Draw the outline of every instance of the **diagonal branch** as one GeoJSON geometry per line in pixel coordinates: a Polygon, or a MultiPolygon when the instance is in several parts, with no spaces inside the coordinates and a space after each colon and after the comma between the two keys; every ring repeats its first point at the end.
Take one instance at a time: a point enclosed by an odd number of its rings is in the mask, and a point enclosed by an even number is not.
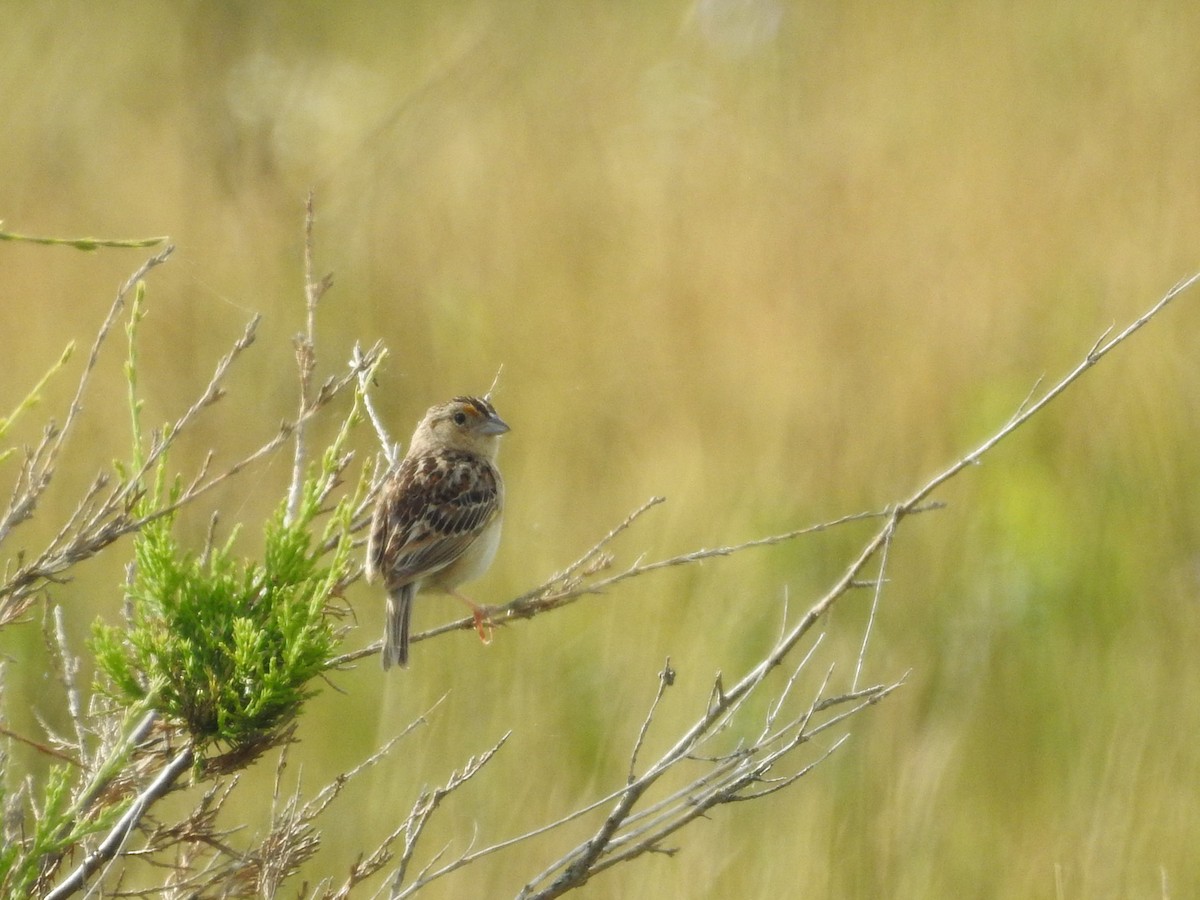
{"type": "MultiPolygon", "coordinates": [[[[884,523],[824,595],[811,605],[804,615],[746,675],[726,691],[718,680],[708,708],[676,741],[644,775],[627,786],[602,824],[588,840],[529,882],[520,897],[549,900],[585,883],[606,864],[600,860],[616,846],[617,839],[636,805],[654,781],[691,754],[692,750],[714,729],[725,715],[761,684],[840,598],[856,585],[865,566],[891,542],[901,519],[921,509],[935,490],[981,458],[1060,395],[1094,365],[1158,314],[1171,300],[1200,280],[1199,273],[1177,284],[1151,308],[1114,337],[1106,330],[1076,367],[1032,403],[1026,398],[1016,415],[988,439],[891,508],[884,523]],[[538,891],[535,886],[551,877],[555,871],[561,874],[546,888],[538,891]]],[[[624,858],[657,848],[666,831],[655,832],[624,858]]],[[[901,683],[897,683],[862,702],[875,703],[901,683]]],[[[858,709],[820,726],[823,730],[858,709]]],[[[808,734],[806,721],[796,738],[808,734]]],[[[733,783],[743,788],[747,783],[739,777],[733,783]]],[[[731,796],[720,791],[713,796],[731,796]]]]}
{"type": "MultiPolygon", "coordinates": [[[[651,562],[637,561],[624,570],[604,578],[593,578],[613,563],[603,549],[649,509],[664,501],[656,496],[635,510],[576,561],[535,588],[500,606],[487,608],[486,612],[493,624],[502,625],[512,621],[532,618],[575,602],[587,596],[599,594],[627,580],[668,568],[693,564],[709,559],[733,555],[749,549],[772,546],[854,522],[878,518],[890,518],[893,510],[866,511],[734,545],[698,549],[651,562]]],[[[410,640],[415,643],[455,631],[475,629],[475,622],[472,616],[454,620],[413,635],[410,640]]],[[[383,642],[376,642],[363,648],[340,655],[330,661],[329,668],[336,668],[379,652],[383,642]]],[[[914,507],[909,514],[915,514],[940,509],[942,504],[932,503],[914,507]]],[[[850,588],[874,583],[854,580],[850,588]]]]}
{"type": "Polygon", "coordinates": [[[193,749],[188,745],[174,757],[144,791],[136,797],[125,812],[96,849],[87,855],[81,863],[56,887],[45,895],[46,900],[62,900],[85,887],[90,876],[115,857],[130,834],[153,803],[160,799],[169,791],[176,781],[191,765],[194,759],[193,749]]]}

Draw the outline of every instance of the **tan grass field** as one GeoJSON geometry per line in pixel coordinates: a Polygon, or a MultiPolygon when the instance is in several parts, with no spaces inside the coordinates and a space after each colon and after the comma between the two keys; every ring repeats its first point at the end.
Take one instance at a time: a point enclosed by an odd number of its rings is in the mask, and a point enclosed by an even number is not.
{"type": "MultiPolygon", "coordinates": [[[[512,427],[501,456],[510,501],[497,564],[470,592],[483,603],[506,601],[563,566],[652,494],[668,497],[617,545],[623,562],[747,540],[897,501],[1002,425],[1042,375],[1053,380],[1075,364],[1108,325],[1130,321],[1200,263],[1200,18],[1187,3],[792,3],[781,0],[703,0],[687,3],[148,4],[5,3],[0,40],[0,228],[28,235],[172,238],[177,254],[150,282],[141,353],[149,422],[179,414],[254,311],[265,315],[259,340],[176,463],[192,467],[211,445],[227,460],[267,439],[296,406],[291,337],[302,328],[303,199],[315,187],[317,264],[336,275],[318,321],[319,375],[340,371],[354,342],[384,340],[392,352],[375,394],[398,440],[434,400],[485,389],[503,364],[496,406],[512,427]]],[[[941,496],[948,508],[910,520],[894,545],[865,675],[878,682],[912,671],[904,688],[851,723],[849,742],[786,793],[719,812],[678,836],[679,854],[646,856],[601,876],[581,893],[587,897],[1104,898],[1200,896],[1200,610],[1197,560],[1200,294],[1188,294],[941,496]]],[[[429,722],[347,793],[305,878],[337,877],[406,813],[417,793],[513,730],[491,767],[447,806],[421,852],[501,839],[546,822],[618,786],[666,656],[679,674],[646,745],[649,753],[703,709],[716,670],[735,679],[777,634],[786,594],[793,615],[824,589],[869,532],[867,525],[647,577],[559,612],[501,630],[486,649],[467,631],[414,645],[411,669],[384,677],[373,659],[333,678],[302,720],[290,770],[311,791],[357,762],[450,691],[429,722]]],[[[116,288],[147,252],[0,244],[0,410],[14,405],[72,339],[86,347],[116,288]]],[[[106,360],[55,496],[64,504],[128,442],[118,347],[106,360]]],[[[509,896],[585,833],[577,827],[488,859],[423,891],[433,898],[509,896]]],[[[64,606],[80,649],[96,616],[116,620],[128,547],[118,547],[47,598],[64,606]]],[[[36,732],[44,678],[39,625],[6,628],[4,710],[13,726],[36,732]]],[[[212,503],[253,532],[291,474],[286,453],[260,467],[188,520],[199,543],[212,503]]],[[[852,669],[871,597],[857,591],[834,608],[818,668],[852,669]]],[[[358,616],[347,650],[378,639],[382,597],[360,583],[346,597],[358,616]]],[[[460,615],[452,600],[420,599],[417,629],[460,615]]],[[[75,377],[51,384],[39,413],[61,415],[75,377]]],[[[246,775],[247,798],[271,790],[268,760],[246,775]]]]}

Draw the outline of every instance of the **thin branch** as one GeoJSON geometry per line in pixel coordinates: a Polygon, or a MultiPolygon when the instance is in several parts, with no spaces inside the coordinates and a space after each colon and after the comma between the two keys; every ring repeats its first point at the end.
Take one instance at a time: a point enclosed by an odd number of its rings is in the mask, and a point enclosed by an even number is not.
{"type": "Polygon", "coordinates": [[[1010,423],[1023,413],[1038,392],[1044,382],[1044,375],[1037,378],[1030,390],[1014,412],[1012,418],[1008,419],[1010,423]]]}
{"type": "Polygon", "coordinates": [[[293,470],[285,519],[289,523],[294,520],[299,505],[306,457],[305,438],[306,411],[312,403],[312,380],[316,365],[316,317],[319,301],[332,285],[332,275],[327,274],[317,281],[314,275],[314,193],[311,189],[306,197],[304,235],[304,264],[306,323],[305,331],[295,337],[294,341],[299,377],[299,407],[294,434],[293,470]]]}
{"type": "Polygon", "coordinates": [[[69,652],[62,605],[55,605],[53,609],[54,633],[57,655],[60,665],[60,675],[67,700],[68,713],[72,721],[76,738],[76,747],[80,762],[86,768],[90,762],[87,749],[87,732],[84,720],[81,698],[76,679],[79,669],[79,659],[69,652]]]}
{"type": "Polygon", "coordinates": [[[404,879],[418,842],[425,828],[443,800],[481,771],[503,746],[511,735],[510,730],[487,750],[477,756],[470,757],[461,770],[453,772],[445,784],[432,790],[422,792],[415,803],[405,823],[404,834],[405,845],[398,865],[391,880],[391,900],[399,900],[412,895],[431,879],[424,870],[407,888],[403,888],[404,879]]]}
{"type": "Polygon", "coordinates": [[[376,365],[367,366],[363,363],[366,356],[371,356],[377,363],[387,354],[378,341],[365,356],[360,345],[357,341],[352,350],[350,368],[358,372],[358,380],[359,392],[363,399],[364,406],[388,464],[388,468],[378,467],[376,482],[380,484],[390,468],[395,466],[399,460],[399,445],[392,442],[379,414],[375,407],[370,389],[376,365]]]}
{"type": "Polygon", "coordinates": [[[64,246],[88,252],[101,248],[143,248],[155,246],[169,240],[167,236],[144,238],[122,239],[109,239],[88,237],[76,238],[65,238],[25,235],[0,230],[0,241],[12,241],[51,246],[64,246]]]}
{"type": "MultiPolygon", "coordinates": [[[[364,859],[360,857],[351,867],[348,877],[336,893],[325,890],[323,896],[332,900],[342,900],[349,897],[354,887],[380,870],[393,858],[392,846],[411,825],[407,819],[379,843],[373,852],[364,859]]],[[[408,724],[405,728],[362,764],[334,781],[306,806],[306,810],[312,809],[314,813],[322,811],[346,782],[387,754],[396,743],[420,725],[427,724],[431,713],[450,695],[446,693],[441,696],[422,714],[408,724]]]]}
{"type": "MultiPolygon", "coordinates": [[[[1156,315],[1171,299],[1200,279],[1200,273],[1178,284],[1165,297],[1111,340],[1107,330],[1088,352],[1083,361],[1032,404],[1027,404],[998,432],[888,511],[885,524],[865,545],[832,586],[743,678],[726,690],[718,679],[710,702],[703,715],[680,735],[675,744],[639,779],[628,786],[592,836],[526,885],[520,897],[549,900],[587,882],[596,872],[618,860],[601,861],[623,829],[627,827],[632,810],[651,783],[683,759],[717,725],[728,712],[761,684],[766,674],[777,667],[829,608],[858,582],[864,566],[888,545],[901,519],[917,510],[937,488],[979,459],[1048,404],[1092,366],[1156,315]],[[535,887],[555,872],[561,873],[547,888],[539,890],[535,887]]],[[[806,740],[887,695],[895,687],[873,692],[862,704],[809,730],[806,718],[793,743],[806,740]]],[[[633,848],[623,858],[656,849],[669,830],[663,829],[652,832],[644,842],[633,848]]],[[[767,759],[768,766],[790,747],[786,747],[767,759]]],[[[614,584],[621,575],[605,580],[614,584]]],[[[711,797],[733,796],[716,792],[711,797]]],[[[882,567],[877,584],[883,583],[882,567]]],[[[735,785],[744,784],[740,775],[735,785]]]]}
{"type": "Polygon", "coordinates": [[[856,688],[860,677],[867,653],[870,638],[880,603],[890,550],[895,532],[893,528],[888,530],[880,553],[879,572],[872,595],[872,600],[852,681],[852,688],[856,688]]]}
{"type": "Polygon", "coordinates": [[[23,736],[0,724],[0,735],[25,745],[42,754],[50,756],[75,767],[80,767],[81,763],[73,757],[57,749],[23,736]]]}
{"type": "MultiPolygon", "coordinates": [[[[256,316],[247,325],[243,333],[226,355],[219,360],[213,375],[196,401],[158,438],[137,471],[122,479],[101,503],[96,499],[106,485],[108,476],[99,475],[68,521],[32,562],[22,565],[0,587],[0,622],[9,620],[25,598],[78,562],[94,555],[123,535],[137,530],[152,518],[167,514],[163,508],[151,515],[140,518],[132,517],[135,507],[143,492],[146,478],[178,436],[187,428],[202,409],[217,401],[224,394],[220,386],[232,362],[252,344],[260,317],[256,316]]],[[[194,499],[194,495],[178,500],[172,508],[194,499]]]]}
{"type": "MultiPolygon", "coordinates": [[[[555,590],[552,582],[490,612],[497,621],[519,618],[528,618],[546,610],[556,608],[585,595],[599,593],[624,581],[666,568],[691,564],[712,558],[728,556],[750,549],[771,546],[854,522],[891,516],[889,509],[878,511],[867,511],[848,515],[832,520],[734,545],[699,549],[648,563],[639,562],[618,573],[603,579],[577,584],[564,590],[555,590]]],[[[940,503],[910,510],[915,513],[942,508],[940,503]]],[[[456,621],[454,628],[466,627],[456,621]]]]}
{"type": "MultiPolygon", "coordinates": [[[[818,635],[804,656],[795,667],[791,675],[780,692],[775,703],[769,706],[764,721],[764,728],[759,737],[759,742],[765,741],[771,730],[795,684],[823,641],[824,633],[818,635]]],[[[823,693],[825,686],[832,674],[831,666],[818,692],[818,696],[823,693]]]]}
{"type": "Polygon", "coordinates": [[[637,757],[647,734],[654,715],[667,689],[674,684],[676,674],[669,663],[671,658],[667,657],[662,670],[659,674],[659,678],[657,691],[636,739],[631,753],[628,779],[628,783],[633,783],[636,779],[636,767],[637,757]]]}
{"type": "Polygon", "coordinates": [[[169,245],[137,268],[120,287],[95,337],[64,421],[61,428],[48,427],[43,444],[28,469],[21,474],[27,489],[14,498],[0,523],[0,543],[6,538],[11,529],[32,516],[39,500],[52,479],[54,469],[63,446],[83,408],[83,399],[98,361],[101,349],[124,308],[128,296],[148,273],[166,261],[174,250],[174,245],[169,245]]]}
{"type": "MultiPolygon", "coordinates": [[[[728,556],[750,549],[774,545],[850,523],[892,515],[890,510],[860,512],[791,531],[748,541],[738,545],[699,549],[648,563],[638,561],[626,569],[607,578],[593,581],[586,580],[611,564],[603,549],[650,509],[666,500],[656,496],[636,509],[573,563],[551,576],[541,585],[500,606],[488,607],[486,611],[493,624],[500,625],[516,620],[525,619],[565,606],[586,596],[598,594],[624,581],[666,568],[696,563],[711,558],[728,556]]],[[[451,632],[476,628],[473,617],[464,617],[412,635],[410,641],[415,643],[451,632]]],[[[326,668],[335,669],[381,651],[383,642],[377,641],[367,646],[332,658],[326,668]]],[[[943,508],[941,503],[930,503],[910,510],[910,515],[943,508]]],[[[858,587],[866,583],[855,581],[850,587],[858,587]]]]}
{"type": "Polygon", "coordinates": [[[219,359],[209,380],[195,401],[154,441],[150,451],[139,470],[115,489],[106,506],[115,508],[118,504],[131,505],[133,498],[142,491],[144,481],[182,433],[187,429],[203,410],[220,400],[224,395],[223,383],[233,363],[254,343],[262,316],[257,313],[248,321],[241,334],[234,342],[230,350],[219,359]]]}
{"type": "Polygon", "coordinates": [[[46,900],[62,900],[85,887],[89,877],[106,863],[114,858],[129,835],[152,804],[163,797],[171,788],[175,782],[192,764],[194,757],[192,748],[188,746],[178,753],[143,792],[136,797],[96,850],[88,854],[75,870],[56,887],[46,894],[46,900]]]}
{"type": "Polygon", "coordinates": [[[667,498],[660,496],[654,496],[628,514],[626,518],[602,537],[579,558],[562,570],[552,575],[540,586],[516,598],[505,607],[518,607],[522,604],[542,597],[550,593],[566,591],[578,585],[581,581],[580,572],[585,577],[602,570],[611,564],[611,558],[604,551],[617,537],[627,530],[649,510],[665,502],[667,498]]]}
{"type": "Polygon", "coordinates": [[[982,456],[1020,427],[1076,381],[1088,370],[1114,349],[1147,324],[1179,295],[1200,281],[1200,271],[1177,283],[1156,303],[1114,337],[1105,340],[1113,330],[1111,326],[1102,333],[1080,363],[1032,404],[1023,403],[1022,408],[1006,425],[957,462],[935,476],[902,504],[905,513],[928,497],[935,490],[968,466],[976,464],[982,456]]]}

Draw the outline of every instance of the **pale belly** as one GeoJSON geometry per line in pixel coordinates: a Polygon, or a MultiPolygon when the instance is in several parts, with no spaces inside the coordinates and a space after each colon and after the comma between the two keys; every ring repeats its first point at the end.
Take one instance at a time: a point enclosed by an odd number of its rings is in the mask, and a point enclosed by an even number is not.
{"type": "Polygon", "coordinates": [[[495,556],[501,536],[501,521],[499,516],[471,545],[460,557],[448,566],[426,579],[423,586],[432,590],[451,591],[460,584],[474,580],[485,573],[495,556]]]}

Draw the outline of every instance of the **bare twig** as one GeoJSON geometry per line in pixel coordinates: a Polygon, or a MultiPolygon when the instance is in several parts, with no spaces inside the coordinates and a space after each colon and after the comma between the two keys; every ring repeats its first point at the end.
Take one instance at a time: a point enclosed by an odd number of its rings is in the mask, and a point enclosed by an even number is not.
{"type": "MultiPolygon", "coordinates": [[[[392,846],[410,826],[408,818],[402,824],[380,842],[372,853],[354,863],[346,880],[336,892],[325,890],[322,895],[327,900],[344,900],[350,896],[353,889],[360,883],[383,869],[393,858],[392,846]]],[[[406,736],[418,726],[427,724],[431,714],[449,695],[444,693],[421,715],[408,724],[400,734],[390,740],[366,761],[337,779],[323,790],[308,806],[316,814],[324,810],[345,784],[366,768],[384,757],[398,741],[406,736]]]]}
{"type": "Polygon", "coordinates": [[[852,682],[852,689],[857,687],[867,653],[870,638],[878,610],[886,573],[889,554],[894,533],[894,529],[889,529],[884,540],[880,556],[878,574],[872,595],[872,601],[856,665],[852,682]]]}
{"type": "MultiPolygon", "coordinates": [[[[804,656],[795,667],[791,676],[777,696],[774,704],[768,706],[768,710],[765,717],[763,730],[758,737],[760,742],[766,740],[783,708],[785,703],[800,675],[806,668],[824,639],[823,632],[814,641],[804,656]]],[[[818,696],[823,693],[829,679],[832,675],[832,666],[818,692],[818,696]]]]}
{"type": "Polygon", "coordinates": [[[304,262],[306,325],[305,331],[294,338],[299,378],[299,406],[294,434],[293,472],[288,498],[286,521],[291,522],[297,511],[304,478],[306,413],[311,403],[312,380],[316,364],[316,315],[319,301],[332,285],[332,274],[327,274],[317,281],[314,275],[314,194],[311,189],[306,198],[304,237],[304,262]]]}
{"type": "MultiPolygon", "coordinates": [[[[505,604],[487,609],[490,620],[496,624],[525,619],[565,606],[586,596],[598,594],[626,580],[667,568],[700,562],[707,559],[732,555],[748,549],[770,546],[853,522],[890,516],[890,510],[862,512],[787,532],[752,540],[736,545],[701,549],[647,563],[637,561],[626,569],[607,578],[588,580],[611,566],[612,558],[606,551],[607,546],[653,507],[665,501],[663,497],[653,497],[632,512],[573,563],[551,576],[541,585],[505,604]]],[[[415,643],[455,631],[475,628],[474,618],[466,616],[413,635],[410,640],[415,643]]],[[[363,648],[340,655],[330,660],[328,668],[337,668],[381,651],[382,642],[375,642],[363,648]]],[[[941,504],[933,503],[912,510],[913,514],[941,508],[941,504]]],[[[862,586],[858,581],[852,587],[862,586]]]]}
{"type": "Polygon", "coordinates": [[[571,589],[580,583],[581,579],[576,577],[580,573],[586,576],[597,572],[605,568],[611,563],[611,559],[604,551],[619,536],[628,529],[647,512],[654,507],[666,502],[666,497],[654,496],[631,512],[625,519],[602,537],[580,557],[561,571],[552,575],[540,586],[516,598],[510,605],[530,601],[556,591],[562,592],[571,589]]]}
{"type": "Polygon", "coordinates": [[[70,652],[67,640],[62,605],[55,605],[53,609],[54,634],[61,679],[67,700],[68,713],[74,726],[76,741],[76,751],[81,765],[87,767],[90,761],[88,756],[87,733],[79,690],[76,679],[79,669],[79,659],[70,652]]]}
{"type": "Polygon", "coordinates": [[[0,231],[0,241],[10,241],[37,244],[48,246],[63,246],[85,251],[94,251],[100,248],[143,248],[155,246],[169,240],[167,236],[144,238],[122,239],[108,239],[88,237],[74,238],[64,238],[18,234],[6,231],[0,231]]]}
{"type": "MultiPolygon", "coordinates": [[[[901,682],[822,701],[817,698],[790,729],[794,733],[772,751],[771,745],[779,743],[784,731],[711,761],[712,767],[658,803],[634,815],[627,801],[629,788],[596,834],[533,878],[519,896],[531,900],[548,900],[585,883],[597,873],[647,852],[673,852],[663,847],[661,842],[718,805],[764,796],[791,785],[838,749],[848,736],[844,735],[811,762],[792,773],[773,780],[767,777],[774,767],[800,746],[888,696],[901,682]],[[849,709],[809,728],[814,713],[848,702],[855,703],[849,709]],[[537,886],[561,870],[561,876],[544,889],[537,886]],[[601,847],[596,843],[601,834],[608,836],[601,847]],[[750,790],[761,783],[765,788],[750,790]]],[[[650,771],[641,780],[642,792],[661,776],[650,771]]]]}
{"type": "Polygon", "coordinates": [[[175,756],[144,791],[136,797],[96,850],[88,854],[75,870],[56,887],[45,895],[47,900],[62,900],[85,887],[88,879],[102,866],[115,857],[130,834],[150,806],[168,792],[177,780],[191,765],[194,759],[193,751],[190,745],[179,751],[175,756]]]}
{"type": "Polygon", "coordinates": [[[1200,271],[1177,283],[1156,303],[1114,337],[1108,338],[1113,326],[1105,330],[1088,351],[1081,362],[1057,383],[1031,404],[1027,400],[1022,402],[1017,414],[1002,428],[961,459],[935,476],[901,505],[900,515],[904,515],[928,497],[939,487],[966,467],[977,463],[981,457],[1020,427],[1076,381],[1089,369],[1148,323],[1179,295],[1200,281],[1200,271]]]}
{"type": "Polygon", "coordinates": [[[77,759],[62,751],[24,736],[13,731],[0,723],[0,735],[25,745],[40,753],[54,758],[73,766],[78,767],[82,765],[77,759]]]}
{"type": "Polygon", "coordinates": [[[425,828],[443,800],[476,775],[495,755],[510,737],[511,732],[506,732],[495,744],[479,755],[470,757],[460,771],[453,771],[445,784],[432,790],[423,791],[414,804],[403,828],[404,844],[399,863],[391,880],[391,899],[396,900],[410,896],[420,889],[432,879],[423,871],[408,887],[404,887],[404,880],[416,846],[425,828]]]}
{"type": "MultiPolygon", "coordinates": [[[[806,527],[729,546],[699,549],[648,563],[637,562],[626,569],[608,577],[589,582],[580,581],[564,588],[552,581],[495,610],[488,610],[496,621],[519,618],[529,618],[541,612],[564,605],[585,595],[599,593],[624,581],[662,569],[691,564],[712,558],[728,556],[750,549],[771,546],[854,522],[891,516],[887,509],[879,511],[869,511],[852,514],[806,527]]],[[[917,513],[941,508],[941,503],[911,509],[911,513],[917,513]]],[[[455,628],[464,626],[454,623],[455,628]]]]}
{"type": "Polygon", "coordinates": [[[628,779],[628,783],[633,783],[636,779],[636,764],[638,755],[647,735],[649,728],[659,704],[668,688],[674,684],[676,673],[672,668],[668,656],[659,675],[658,687],[656,694],[645,719],[640,729],[631,754],[628,779]]]}
{"type": "MultiPolygon", "coordinates": [[[[679,736],[675,744],[643,775],[623,790],[606,818],[591,837],[530,881],[520,896],[548,900],[580,886],[605,867],[659,847],[662,838],[715,803],[733,799],[793,747],[887,695],[904,680],[884,688],[871,689],[858,706],[815,727],[808,727],[816,705],[803,717],[793,740],[752,767],[732,761],[754,757],[754,749],[740,751],[715,769],[718,780],[703,797],[694,797],[676,824],[668,812],[657,827],[638,831],[639,840],[627,850],[618,849],[631,838],[628,829],[633,810],[651,784],[683,759],[716,727],[725,715],[763,682],[766,674],[779,665],[829,608],[860,580],[860,574],[870,560],[889,547],[900,520],[920,508],[937,488],[979,459],[1048,404],[1104,356],[1148,322],[1180,292],[1200,280],[1199,273],[1175,286],[1165,297],[1116,336],[1108,339],[1108,330],[1093,345],[1081,363],[1032,403],[1025,401],[1016,416],[983,443],[915,491],[910,497],[890,509],[883,527],[869,540],[834,584],[744,677],[727,690],[718,679],[706,712],[679,736]],[[558,873],[546,888],[537,887],[558,873]]],[[[853,690],[836,701],[864,696],[853,690]]],[[[781,787],[793,783],[802,772],[777,784],[781,787]]],[[[877,585],[882,583],[884,572],[882,565],[877,585]]]]}
{"type": "MultiPolygon", "coordinates": [[[[393,444],[379,414],[375,407],[370,389],[375,366],[363,365],[364,355],[360,344],[356,342],[353,348],[350,363],[350,368],[359,372],[359,391],[369,419],[376,434],[388,464],[388,467],[377,467],[375,482],[382,482],[389,468],[395,466],[399,458],[399,445],[393,444]]],[[[378,341],[368,353],[380,362],[387,353],[378,341]]]]}
{"type": "Polygon", "coordinates": [[[83,400],[102,347],[124,308],[129,294],[149,272],[166,261],[175,249],[170,245],[145,261],[121,286],[93,341],[90,352],[61,428],[48,427],[43,442],[21,477],[25,489],[14,495],[8,509],[0,520],[0,544],[7,537],[12,528],[31,517],[41,496],[49,484],[64,443],[83,409],[83,400]]]}

